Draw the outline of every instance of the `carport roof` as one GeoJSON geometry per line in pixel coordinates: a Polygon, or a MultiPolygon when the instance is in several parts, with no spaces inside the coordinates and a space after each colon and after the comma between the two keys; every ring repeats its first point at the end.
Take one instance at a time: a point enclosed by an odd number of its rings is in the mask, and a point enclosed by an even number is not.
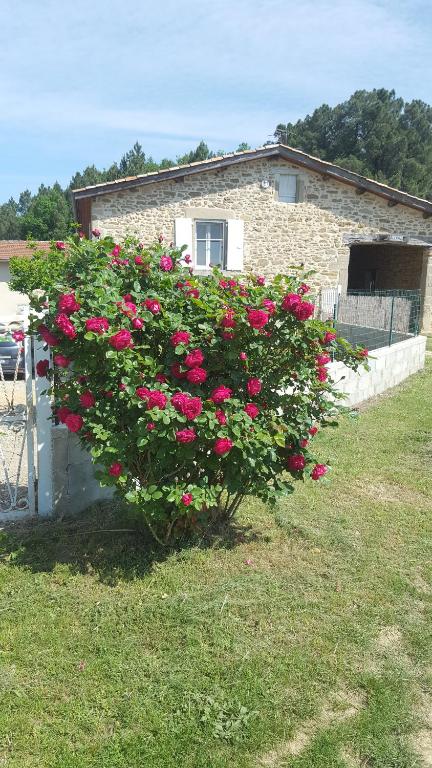
{"type": "MultiPolygon", "coordinates": [[[[29,246],[29,241],[25,240],[0,240],[0,262],[8,261],[13,257],[30,257],[32,252],[29,246]]],[[[32,244],[36,246],[36,249],[43,250],[48,250],[50,247],[50,241],[31,241],[32,244]]]]}
{"type": "Polygon", "coordinates": [[[236,152],[202,161],[173,167],[166,169],[89,186],[71,191],[74,201],[113,193],[134,187],[152,184],[167,180],[176,179],[200,173],[218,170],[229,166],[263,158],[275,158],[279,157],[296,165],[316,172],[322,175],[324,179],[331,178],[340,182],[356,187],[360,194],[367,192],[377,195],[388,200],[390,206],[401,204],[423,212],[426,218],[432,215],[432,202],[412,195],[338,166],[286,145],[279,143],[240,152],[236,152]]]}

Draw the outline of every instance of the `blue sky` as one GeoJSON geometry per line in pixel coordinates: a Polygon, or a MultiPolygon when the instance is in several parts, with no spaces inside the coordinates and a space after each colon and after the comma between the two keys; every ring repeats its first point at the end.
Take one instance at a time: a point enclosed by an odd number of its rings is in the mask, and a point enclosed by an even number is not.
{"type": "Polygon", "coordinates": [[[432,22],[429,0],[182,0],[73,0],[0,0],[0,203],[28,187],[34,192],[41,182],[66,184],[73,173],[89,164],[105,167],[122,155],[138,138],[147,153],[158,159],[184,153],[204,138],[212,149],[235,149],[241,140],[258,147],[269,137],[278,122],[298,119],[324,102],[333,105],[347,98],[357,88],[390,87],[406,99],[419,98],[432,103],[432,22]]]}

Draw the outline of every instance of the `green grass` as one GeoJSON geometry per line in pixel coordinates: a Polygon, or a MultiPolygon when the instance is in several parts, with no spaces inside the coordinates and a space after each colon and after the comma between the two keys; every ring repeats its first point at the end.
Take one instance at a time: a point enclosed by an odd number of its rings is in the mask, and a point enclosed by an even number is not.
{"type": "Polygon", "coordinates": [[[432,351],[432,335],[428,335],[427,337],[426,346],[426,350],[428,351],[432,351]]]}
{"type": "Polygon", "coordinates": [[[423,765],[415,747],[429,688],[432,651],[430,614],[432,589],[431,557],[432,365],[355,418],[344,417],[338,430],[329,429],[317,438],[320,457],[334,467],[330,483],[304,484],[273,513],[254,501],[245,504],[236,526],[224,536],[174,553],[155,550],[137,534],[93,531],[120,525],[110,512],[100,509],[74,520],[9,529],[1,532],[0,590],[0,764],[13,768],[247,768],[264,765],[273,768],[410,768],[423,765]]]}

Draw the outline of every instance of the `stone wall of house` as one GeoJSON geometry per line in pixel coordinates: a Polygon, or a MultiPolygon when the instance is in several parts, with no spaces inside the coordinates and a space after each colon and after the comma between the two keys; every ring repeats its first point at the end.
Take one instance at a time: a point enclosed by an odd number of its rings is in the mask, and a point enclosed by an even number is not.
{"type": "MultiPolygon", "coordinates": [[[[370,193],[357,194],[356,188],[293,165],[281,159],[270,158],[245,162],[216,171],[207,171],[178,180],[168,180],[96,197],[92,200],[92,225],[117,238],[133,233],[145,242],[151,242],[162,230],[169,240],[174,238],[174,221],[176,217],[193,216],[193,209],[223,210],[223,217],[241,218],[245,221],[244,269],[270,275],[289,271],[290,267],[303,265],[317,273],[312,281],[316,286],[341,284],[345,288],[347,284],[349,249],[346,239],[356,235],[366,237],[387,234],[432,239],[432,218],[425,219],[421,212],[401,205],[389,207],[386,200],[370,193]],[[304,202],[289,204],[276,200],[275,179],[278,173],[291,170],[299,175],[304,187],[304,202]],[[271,182],[267,188],[260,186],[263,179],[271,182]]],[[[432,275],[426,276],[425,271],[432,273],[432,257],[423,263],[422,284],[428,286],[432,281],[432,275]]],[[[432,288],[430,303],[432,315],[432,288]]],[[[408,259],[405,268],[410,269],[408,259]]]]}

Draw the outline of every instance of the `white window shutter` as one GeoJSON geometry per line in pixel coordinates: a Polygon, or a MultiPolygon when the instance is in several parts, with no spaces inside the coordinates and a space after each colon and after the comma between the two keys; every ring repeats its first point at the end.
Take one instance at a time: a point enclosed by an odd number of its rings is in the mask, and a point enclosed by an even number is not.
{"type": "Polygon", "coordinates": [[[295,203],[297,198],[297,175],[291,174],[281,174],[279,180],[279,201],[290,203],[295,203]]]}
{"type": "Polygon", "coordinates": [[[191,218],[179,217],[175,219],[175,245],[178,249],[186,244],[186,248],[183,252],[183,255],[189,254],[192,258],[193,254],[193,221],[191,218]]]}
{"type": "Polygon", "coordinates": [[[228,231],[227,246],[227,255],[226,266],[227,270],[238,271],[243,271],[244,232],[244,221],[240,219],[228,219],[227,224],[228,231]]]}

